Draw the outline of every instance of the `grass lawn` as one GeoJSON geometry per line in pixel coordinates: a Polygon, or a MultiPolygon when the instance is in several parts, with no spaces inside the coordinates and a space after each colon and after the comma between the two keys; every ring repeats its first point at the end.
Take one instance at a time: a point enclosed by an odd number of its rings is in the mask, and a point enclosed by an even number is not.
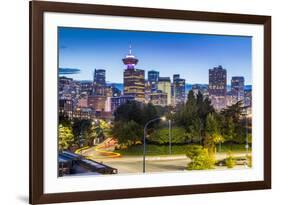
{"type": "MultiPolygon", "coordinates": [[[[160,155],[169,155],[169,145],[162,145],[148,144],[146,147],[146,151],[147,155],[151,156],[160,155]]],[[[130,147],[127,149],[122,150],[118,150],[114,151],[117,152],[123,155],[131,156],[138,155],[142,155],[143,153],[143,145],[135,145],[130,147]]],[[[222,152],[226,152],[230,151],[234,153],[235,152],[241,152],[245,151],[245,145],[235,144],[231,145],[227,144],[223,145],[222,146],[222,152]]],[[[172,154],[176,155],[185,154],[188,147],[192,145],[172,145],[172,154]]],[[[249,151],[251,150],[249,147],[249,151]]]]}
{"type": "MultiPolygon", "coordinates": [[[[169,146],[167,145],[160,145],[148,144],[146,147],[146,154],[151,156],[156,155],[168,155],[169,153],[169,146]]],[[[123,155],[142,155],[143,153],[143,145],[135,145],[133,146],[132,146],[127,149],[119,150],[117,150],[115,151],[123,155]]],[[[186,147],[189,145],[172,145],[172,154],[185,154],[186,147]]]]}

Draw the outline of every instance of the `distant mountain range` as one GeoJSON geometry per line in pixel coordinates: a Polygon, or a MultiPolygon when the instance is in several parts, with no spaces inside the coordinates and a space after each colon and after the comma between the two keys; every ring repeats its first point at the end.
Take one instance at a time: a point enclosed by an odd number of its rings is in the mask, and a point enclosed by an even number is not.
{"type": "MultiPolygon", "coordinates": [[[[108,85],[115,85],[115,87],[119,89],[121,91],[123,91],[123,83],[117,83],[107,82],[108,85]]],[[[190,84],[186,84],[186,92],[189,92],[192,88],[193,85],[195,85],[195,84],[190,84]]],[[[251,91],[252,89],[252,85],[245,85],[244,88],[247,91],[251,91]]],[[[196,84],[196,85],[204,86],[204,87],[208,87],[208,84],[196,84]]],[[[231,85],[227,85],[227,91],[230,91],[231,89],[231,85]]],[[[92,81],[88,81],[84,80],[86,81],[79,81],[82,82],[90,82],[92,81]]]]}
{"type": "MultiPolygon", "coordinates": [[[[107,83],[110,84],[114,84],[116,88],[117,88],[122,91],[123,89],[123,84],[121,83],[107,83]]],[[[192,85],[194,84],[186,84],[186,92],[188,92],[192,89],[192,85]]],[[[245,85],[244,88],[246,91],[251,91],[252,89],[252,85],[245,85]]],[[[230,91],[231,89],[231,85],[227,85],[227,91],[230,91]]],[[[197,85],[204,86],[208,87],[208,84],[195,84],[197,85]]]]}

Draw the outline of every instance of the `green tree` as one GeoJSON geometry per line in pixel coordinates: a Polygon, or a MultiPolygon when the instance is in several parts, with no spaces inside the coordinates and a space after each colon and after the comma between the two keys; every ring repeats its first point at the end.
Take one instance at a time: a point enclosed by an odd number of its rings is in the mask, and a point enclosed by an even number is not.
{"type": "Polygon", "coordinates": [[[92,137],[92,132],[91,128],[92,126],[92,122],[89,120],[83,120],[75,119],[73,124],[72,127],[74,135],[74,140],[75,144],[77,144],[80,148],[82,144],[83,146],[85,142],[88,143],[90,138],[92,137]]]}
{"type": "Polygon", "coordinates": [[[189,139],[193,142],[201,142],[202,138],[202,132],[203,124],[200,118],[198,117],[194,117],[196,118],[192,119],[191,124],[188,128],[188,132],[187,135],[189,139]]]}
{"type": "Polygon", "coordinates": [[[224,139],[222,135],[220,133],[218,122],[214,114],[208,114],[206,121],[205,137],[204,141],[204,145],[208,150],[210,154],[215,154],[216,152],[216,144],[221,143],[225,140],[224,139]]]}
{"type": "Polygon", "coordinates": [[[98,125],[94,124],[90,126],[85,129],[84,130],[83,136],[85,137],[85,141],[87,145],[92,146],[94,141],[94,139],[101,137],[103,137],[103,131],[101,127],[98,125]]]}
{"type": "Polygon", "coordinates": [[[232,140],[233,141],[237,143],[243,143],[245,142],[246,134],[246,129],[250,130],[246,127],[245,120],[242,114],[243,114],[243,103],[242,101],[238,101],[238,102],[230,106],[229,106],[223,110],[222,110],[221,114],[226,118],[231,118],[233,122],[234,126],[234,132],[232,140]]]}
{"type": "Polygon", "coordinates": [[[188,99],[185,105],[178,105],[176,109],[176,113],[174,117],[176,124],[180,125],[185,127],[186,131],[188,137],[191,142],[200,142],[201,144],[205,137],[205,133],[206,121],[208,114],[213,113],[214,113],[214,109],[209,99],[208,98],[204,98],[201,92],[200,92],[195,96],[193,91],[191,90],[188,94],[188,99]]]}
{"type": "Polygon", "coordinates": [[[230,106],[227,106],[227,108],[223,109],[221,113],[222,113],[223,116],[232,118],[232,119],[235,124],[239,123],[243,112],[242,101],[238,101],[238,102],[230,106]]]}
{"type": "Polygon", "coordinates": [[[198,115],[202,122],[205,124],[207,116],[209,113],[213,113],[214,111],[214,109],[212,105],[211,104],[211,100],[210,102],[209,98],[205,98],[205,100],[201,92],[199,91],[196,98],[196,101],[198,109],[198,115]]]}
{"type": "Polygon", "coordinates": [[[186,105],[184,111],[184,123],[187,129],[188,129],[189,126],[192,125],[192,120],[196,117],[198,116],[198,109],[195,96],[193,91],[191,89],[188,94],[188,99],[186,103],[186,105]]]}
{"type": "Polygon", "coordinates": [[[209,154],[208,150],[199,145],[198,145],[189,146],[189,147],[186,154],[191,160],[191,162],[187,165],[187,169],[190,170],[198,170],[211,169],[214,167],[215,161],[214,156],[209,154]]]}
{"type": "Polygon", "coordinates": [[[252,134],[250,133],[247,134],[248,142],[250,144],[252,144],[252,134]]]}
{"type": "Polygon", "coordinates": [[[200,155],[201,151],[202,152],[203,147],[200,145],[191,145],[187,147],[186,153],[187,157],[190,157],[188,158],[192,159],[197,156],[200,155]]]}
{"type": "MultiPolygon", "coordinates": [[[[142,114],[142,125],[145,125],[149,120],[154,119],[158,117],[159,117],[157,113],[157,109],[156,108],[153,104],[149,103],[147,105],[143,105],[142,114]]],[[[153,123],[149,124],[152,125],[153,125],[153,123]]],[[[153,126],[148,126],[151,127],[153,126]]]]}
{"type": "Polygon", "coordinates": [[[154,105],[155,108],[157,113],[157,116],[162,116],[166,114],[167,113],[167,109],[169,108],[158,105],[154,105]]]}
{"type": "Polygon", "coordinates": [[[71,126],[71,120],[67,117],[61,114],[59,114],[59,123],[63,125],[64,126],[71,126]]]}
{"type": "MultiPolygon", "coordinates": [[[[164,111],[163,109],[160,109],[150,103],[148,104],[143,104],[133,101],[132,102],[128,102],[118,107],[114,114],[115,116],[114,122],[114,126],[112,129],[112,135],[117,138],[119,143],[128,144],[128,145],[133,144],[142,139],[143,133],[143,127],[149,120],[154,119],[159,117],[158,113],[164,111]]],[[[149,124],[148,133],[151,133],[156,125],[159,124],[160,120],[153,123],[149,124]]]]}
{"type": "Polygon", "coordinates": [[[121,121],[126,122],[131,121],[135,121],[136,123],[143,124],[141,104],[135,101],[130,101],[119,106],[115,112],[114,114],[115,118],[115,121],[121,121]]]}
{"type": "Polygon", "coordinates": [[[188,99],[185,105],[181,105],[178,107],[178,111],[175,115],[175,119],[176,123],[180,125],[180,126],[184,126],[187,132],[190,132],[189,128],[192,124],[192,120],[199,115],[197,112],[198,110],[194,93],[191,89],[188,94],[188,99]]]}
{"type": "Polygon", "coordinates": [[[224,122],[222,123],[223,125],[223,134],[225,141],[232,141],[235,135],[235,124],[233,123],[233,119],[230,117],[226,117],[225,119],[224,117],[224,122]]]}
{"type": "Polygon", "coordinates": [[[183,126],[188,134],[189,139],[192,140],[193,138],[193,134],[197,135],[198,137],[198,125],[197,123],[199,122],[198,115],[198,109],[195,96],[193,91],[192,90],[188,92],[188,99],[185,105],[179,106],[179,110],[175,115],[175,120],[177,125],[183,126]]]}
{"type": "Polygon", "coordinates": [[[69,149],[72,145],[74,141],[74,137],[71,127],[67,126],[63,126],[62,124],[59,124],[59,150],[61,151],[69,149]]]}
{"type": "Polygon", "coordinates": [[[127,145],[136,144],[136,142],[142,139],[143,133],[140,125],[134,121],[124,122],[118,121],[120,122],[116,122],[114,127],[113,128],[112,133],[117,139],[119,144],[125,144],[127,145]]]}
{"type": "MultiPolygon", "coordinates": [[[[148,140],[148,141],[160,144],[165,144],[169,143],[169,129],[166,127],[160,127],[162,128],[156,129],[149,135],[148,140]]],[[[171,142],[174,143],[185,143],[186,141],[186,136],[185,129],[182,127],[177,126],[173,126],[171,130],[171,142]]]]}
{"type": "MultiPolygon", "coordinates": [[[[128,102],[118,107],[114,114],[115,116],[115,122],[120,121],[125,122],[134,121],[139,124],[141,125],[145,125],[146,122],[152,119],[159,117],[158,113],[159,109],[159,108],[150,103],[146,104],[141,104],[137,102],[133,101],[132,102],[128,102]]],[[[161,113],[163,111],[162,109],[161,113]]]]}
{"type": "Polygon", "coordinates": [[[103,134],[105,137],[109,137],[110,136],[110,132],[111,128],[112,128],[110,123],[109,123],[104,120],[100,120],[100,123],[99,124],[103,132],[103,134]]]}

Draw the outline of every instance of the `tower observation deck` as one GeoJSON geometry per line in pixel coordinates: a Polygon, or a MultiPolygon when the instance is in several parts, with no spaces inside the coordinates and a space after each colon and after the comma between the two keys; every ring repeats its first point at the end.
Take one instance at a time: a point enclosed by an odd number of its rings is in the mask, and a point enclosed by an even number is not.
{"type": "Polygon", "coordinates": [[[138,59],[132,54],[132,49],[130,44],[129,50],[129,54],[125,56],[126,57],[122,59],[123,63],[127,66],[127,69],[134,69],[136,64],[138,63],[138,59]]]}

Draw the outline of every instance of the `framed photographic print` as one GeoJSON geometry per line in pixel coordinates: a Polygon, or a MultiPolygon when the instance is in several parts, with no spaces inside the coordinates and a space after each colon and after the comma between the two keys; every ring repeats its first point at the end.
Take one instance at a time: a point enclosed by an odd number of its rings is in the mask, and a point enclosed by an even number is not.
{"type": "Polygon", "coordinates": [[[66,3],[30,1],[30,203],[34,204],[173,195],[261,189],[271,189],[271,16],[266,16],[142,8],[66,3]]]}

